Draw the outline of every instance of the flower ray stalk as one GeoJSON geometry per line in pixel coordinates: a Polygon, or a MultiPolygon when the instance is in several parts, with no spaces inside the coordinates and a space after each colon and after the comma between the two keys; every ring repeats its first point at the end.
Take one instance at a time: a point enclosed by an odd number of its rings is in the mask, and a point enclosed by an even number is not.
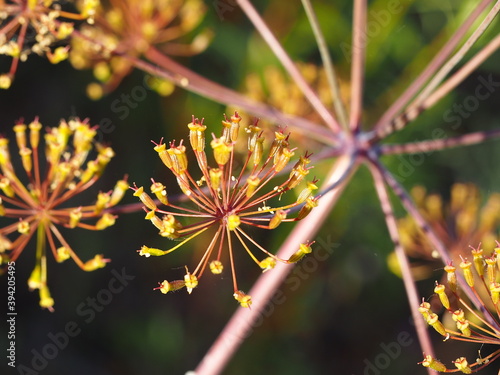
{"type": "Polygon", "coordinates": [[[305,98],[310,101],[311,104],[322,118],[326,125],[331,129],[334,134],[340,132],[341,128],[336,119],[328,110],[321,101],[316,93],[312,90],[298,70],[293,62],[262,19],[251,3],[247,0],[235,0],[250,20],[276,56],[304,94],[305,98]]]}
{"type": "Polygon", "coordinates": [[[345,106],[342,99],[335,69],[323,34],[319,25],[318,20],[311,3],[310,0],[302,0],[302,3],[315,37],[321,57],[330,89],[336,115],[339,120],[340,125],[346,130],[348,126],[348,117],[345,106]]]}
{"type": "MultiPolygon", "coordinates": [[[[446,60],[453,51],[460,41],[466,34],[472,26],[474,22],[482,13],[493,0],[483,0],[480,4],[476,6],[469,16],[461,25],[450,39],[422,72],[405,91],[388,109],[380,118],[376,123],[373,132],[376,132],[378,139],[383,139],[386,131],[381,130],[387,126],[396,128],[396,124],[391,125],[398,114],[422,88],[425,84],[445,62],[446,60]]],[[[395,128],[390,131],[397,130],[395,128]]]]}
{"type": "Polygon", "coordinates": [[[489,57],[500,48],[500,34],[492,40],[460,69],[443,83],[434,91],[417,103],[410,106],[400,115],[393,122],[394,126],[399,129],[407,125],[418,117],[421,113],[430,108],[446,95],[448,94],[473,72],[489,57]]]}
{"type": "MultiPolygon", "coordinates": [[[[196,368],[195,373],[202,375],[218,375],[224,368],[253,327],[256,320],[261,316],[261,312],[269,302],[292,268],[278,264],[273,271],[263,273],[254,285],[249,293],[253,298],[252,309],[238,308],[196,368]]],[[[295,251],[297,244],[309,240],[314,235],[331,211],[350,178],[357,168],[357,162],[353,167],[351,158],[346,156],[340,156],[330,170],[324,185],[332,187],[328,193],[321,197],[321,205],[314,209],[308,217],[297,224],[278,251],[277,256],[283,259],[287,259],[295,251]],[[349,171],[347,177],[345,171],[349,171]]]]}

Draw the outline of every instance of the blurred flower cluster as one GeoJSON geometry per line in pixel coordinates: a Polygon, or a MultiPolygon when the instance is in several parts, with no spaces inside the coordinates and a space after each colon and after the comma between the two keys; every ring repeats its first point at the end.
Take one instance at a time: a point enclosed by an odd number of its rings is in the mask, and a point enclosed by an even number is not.
{"type": "MultiPolygon", "coordinates": [[[[498,231],[500,224],[500,194],[496,193],[490,194],[484,203],[478,188],[472,184],[456,183],[451,187],[450,202],[445,204],[439,194],[428,194],[423,186],[416,186],[411,190],[411,194],[420,212],[427,221],[430,227],[443,243],[454,261],[459,261],[460,253],[471,244],[481,243],[486,251],[491,252],[495,247],[495,240],[498,236],[498,231]]],[[[442,267],[442,263],[437,253],[423,232],[415,222],[410,214],[398,221],[401,242],[406,252],[412,260],[412,271],[415,278],[419,280],[429,278],[435,269],[442,267]]],[[[396,273],[400,272],[393,253],[389,258],[390,267],[396,273]]]]}
{"type": "Polygon", "coordinates": [[[74,31],[74,21],[85,21],[92,23],[96,9],[99,4],[99,0],[82,0],[77,2],[78,12],[62,10],[62,2],[49,0],[0,0],[0,55],[5,55],[13,57],[9,73],[0,74],[0,88],[6,89],[10,87],[15,75],[19,61],[25,61],[31,53],[48,57],[50,62],[56,64],[64,60],[68,57],[69,46],[63,45],[63,41],[72,35],[74,31]]]}
{"type": "Polygon", "coordinates": [[[195,118],[188,124],[190,145],[201,174],[197,179],[188,170],[188,151],[182,141],[178,144],[171,142],[168,146],[160,141],[154,148],[163,162],[176,178],[179,188],[191,205],[178,206],[169,200],[165,187],[162,183],[152,180],[151,193],[157,198],[156,202],[142,187],[134,187],[134,194],[143,202],[147,220],[157,227],[161,236],[179,242],[168,250],[164,250],[143,246],[139,252],[143,257],[158,256],[170,253],[214,226],[215,230],[200,262],[191,273],[186,266],[186,273],[183,280],[163,281],[157,289],[165,293],[185,287],[190,294],[207,267],[215,275],[223,272],[225,262],[229,261],[234,286],[234,298],[244,307],[251,306],[251,297],[240,290],[237,283],[234,259],[237,249],[234,244],[235,238],[258,266],[264,271],[274,268],[277,262],[294,263],[311,251],[311,242],[300,245],[299,250],[288,259],[279,258],[260,245],[244,228],[249,226],[271,230],[277,228],[281,223],[302,220],[317,204],[317,199],[314,195],[317,180],[305,181],[305,177],[309,174],[310,155],[304,154],[290,169],[289,164],[296,151],[289,146],[288,135],[281,130],[276,131],[268,155],[264,153],[264,138],[262,129],[255,123],[245,128],[248,135],[246,157],[240,162],[234,146],[242,140],[239,135],[241,118],[236,112],[231,118],[222,120],[223,131],[219,139],[212,134],[211,146],[216,167],[210,167],[205,149],[205,133],[207,126],[201,121],[195,118]],[[295,189],[300,189],[298,196],[289,204],[268,205],[275,198],[280,198],[286,193],[295,189]],[[272,180],[286,171],[289,176],[276,185],[272,180]],[[263,253],[264,259],[254,255],[251,246],[263,253]],[[183,224],[180,219],[198,219],[195,223],[183,224]],[[292,209],[301,207],[293,218],[289,215],[292,209]],[[223,249],[227,247],[228,259],[223,258],[223,249]],[[161,210],[157,205],[157,201],[168,208],[161,210]]]}
{"type": "MultiPolygon", "coordinates": [[[[211,37],[211,31],[203,30],[189,43],[184,43],[182,38],[194,30],[202,20],[205,12],[205,6],[202,0],[173,0],[169,1],[155,0],[125,0],[123,1],[110,1],[109,6],[98,7],[94,24],[83,26],[78,34],[72,40],[72,48],[70,54],[70,61],[76,69],[87,69],[92,68],[95,77],[100,83],[95,82],[88,85],[87,94],[94,99],[100,98],[103,94],[114,90],[125,76],[129,74],[134,67],[131,58],[141,57],[151,49],[158,47],[167,55],[183,56],[196,54],[203,51],[207,47],[211,37]]],[[[167,81],[156,78],[149,81],[151,88],[164,95],[168,95],[173,89],[173,84],[167,81]]]]}
{"type": "MultiPolygon", "coordinates": [[[[252,99],[258,102],[267,103],[278,109],[283,113],[307,119],[319,123],[321,118],[311,105],[295,82],[286,75],[283,70],[273,65],[269,65],[263,70],[262,74],[255,73],[251,73],[245,77],[245,93],[252,99]]],[[[317,92],[319,97],[324,105],[329,108],[333,107],[333,96],[327,81],[325,70],[322,68],[310,63],[304,63],[298,62],[297,67],[307,83],[317,92]]],[[[349,98],[348,87],[346,84],[341,86],[343,97],[347,103],[349,98]]]]}
{"type": "Polygon", "coordinates": [[[29,289],[39,289],[41,306],[52,310],[54,303],[47,285],[47,244],[57,262],[62,262],[70,258],[84,271],[90,271],[104,267],[109,260],[99,254],[84,263],[66,240],[58,227],[69,228],[81,228],[91,230],[102,230],[114,224],[117,216],[105,211],[120,201],[128,188],[128,183],[124,180],[118,181],[113,191],[99,193],[94,203],[83,205],[77,198],[98,181],[114,154],[111,148],[94,142],[97,130],[86,122],[75,119],[67,122],[62,120],[58,127],[47,128],[44,137],[41,123],[36,119],[28,125],[19,122],[14,129],[20,162],[11,159],[8,138],[0,137],[0,217],[12,219],[11,223],[0,228],[0,253],[1,265],[17,260],[32,238],[36,237],[36,265],[28,281],[29,289]],[[96,154],[95,159],[86,162],[91,154],[96,154]],[[40,141],[45,137],[45,145],[40,141]],[[45,173],[41,172],[45,165],[45,173]]]}

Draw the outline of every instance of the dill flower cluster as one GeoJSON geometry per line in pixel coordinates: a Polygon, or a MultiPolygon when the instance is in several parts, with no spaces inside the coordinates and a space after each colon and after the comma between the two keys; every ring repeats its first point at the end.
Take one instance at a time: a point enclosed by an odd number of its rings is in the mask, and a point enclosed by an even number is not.
{"type": "MultiPolygon", "coordinates": [[[[203,18],[206,8],[202,0],[175,0],[171,1],[155,0],[124,0],[111,2],[109,7],[99,7],[95,19],[95,24],[82,27],[79,34],[72,39],[72,48],[70,54],[70,61],[76,69],[93,69],[93,74],[99,83],[95,82],[88,85],[87,94],[93,99],[99,99],[102,95],[115,89],[126,75],[133,69],[133,65],[129,58],[137,58],[146,55],[149,51],[158,47],[164,54],[178,56],[194,55],[201,52],[207,47],[212,35],[208,30],[200,32],[189,44],[183,42],[181,38],[195,29],[203,18]]],[[[151,88],[163,95],[168,95],[174,88],[173,83],[155,77],[148,82],[151,88]]]]}
{"type": "Polygon", "coordinates": [[[245,128],[248,135],[246,157],[239,172],[234,169],[238,163],[235,144],[241,140],[239,136],[241,118],[236,111],[232,118],[222,121],[223,131],[219,139],[213,135],[210,143],[216,167],[210,167],[205,149],[205,137],[206,125],[194,117],[188,125],[190,145],[201,174],[197,179],[188,171],[188,160],[187,149],[182,141],[178,144],[171,142],[168,146],[160,141],[154,148],[163,162],[176,178],[179,187],[186,198],[192,203],[191,207],[177,205],[169,200],[165,186],[153,180],[150,189],[156,201],[142,187],[134,187],[134,193],[145,205],[146,217],[158,228],[160,236],[179,241],[176,245],[166,250],[143,246],[138,253],[145,257],[165,255],[174,251],[210,228],[214,228],[215,233],[208,244],[205,252],[195,269],[191,272],[186,266],[186,273],[183,280],[163,281],[158,288],[163,294],[186,287],[189,294],[196,287],[207,266],[214,275],[223,273],[224,262],[229,262],[233,281],[234,297],[243,307],[250,307],[252,298],[238,288],[234,260],[236,248],[235,239],[263,271],[271,270],[278,261],[285,263],[297,262],[306,254],[311,252],[311,242],[299,245],[299,250],[288,259],[281,259],[264,248],[245,231],[245,225],[270,230],[277,228],[281,223],[302,220],[317,204],[317,199],[314,195],[317,180],[303,182],[309,171],[310,155],[306,154],[300,157],[282,183],[276,185],[271,181],[279,174],[284,172],[295,153],[289,146],[288,137],[282,130],[276,131],[268,156],[264,154],[264,141],[263,132],[256,123],[245,128]],[[267,202],[300,186],[301,190],[293,203],[274,207],[267,206],[267,202]],[[290,209],[301,206],[296,216],[289,217],[290,209]],[[179,219],[198,219],[195,223],[183,224],[179,219]],[[264,257],[255,256],[252,247],[260,251],[264,257]],[[229,259],[223,258],[223,252],[226,247],[229,259]],[[163,204],[167,209],[158,208],[157,202],[163,204]]]}
{"type": "Polygon", "coordinates": [[[51,63],[56,64],[64,60],[68,57],[69,46],[53,46],[68,38],[74,32],[74,23],[69,21],[81,21],[85,20],[92,24],[96,8],[99,4],[99,0],[83,0],[78,3],[80,12],[76,13],[62,10],[61,2],[50,0],[0,0],[0,55],[13,57],[9,73],[0,74],[0,88],[7,89],[11,86],[19,61],[25,61],[31,53],[46,56],[51,63]]]}
{"type": "MultiPolygon", "coordinates": [[[[449,251],[453,260],[458,261],[462,249],[467,248],[468,244],[481,242],[485,251],[490,252],[496,247],[495,243],[500,225],[500,194],[496,193],[490,194],[487,200],[484,202],[478,189],[474,184],[456,183],[452,186],[450,193],[450,201],[445,203],[440,195],[427,193],[424,187],[416,186],[411,190],[411,194],[420,212],[426,219],[432,229],[449,251]]],[[[435,269],[442,266],[437,253],[423,232],[410,215],[398,220],[398,226],[401,242],[406,252],[412,259],[412,271],[415,279],[424,279],[430,277],[435,269]]],[[[399,267],[394,253],[389,256],[389,264],[395,273],[399,273],[399,267]]]]}
{"type": "MultiPolygon", "coordinates": [[[[427,302],[423,302],[418,309],[428,324],[446,339],[476,343],[480,349],[485,344],[500,345],[500,278],[499,274],[500,264],[500,243],[497,242],[497,246],[490,255],[485,255],[480,245],[476,248],[471,248],[472,261],[462,257],[459,267],[473,298],[476,302],[476,306],[460,295],[457,280],[456,267],[449,263],[444,269],[446,273],[447,285],[441,284],[437,282],[434,291],[439,298],[440,303],[452,319],[448,319],[450,325],[444,320],[440,320],[438,315],[431,310],[431,305],[427,302]]],[[[422,365],[440,372],[461,372],[467,374],[477,371],[489,365],[500,356],[500,349],[496,349],[483,357],[479,351],[479,357],[473,361],[469,361],[464,357],[460,357],[453,361],[456,369],[449,369],[440,361],[428,355],[423,359],[422,365]]]]}
{"type": "MultiPolygon", "coordinates": [[[[299,117],[307,119],[313,122],[321,122],[321,118],[313,108],[297,85],[279,68],[270,64],[264,68],[262,73],[250,73],[245,78],[245,94],[250,98],[258,102],[267,103],[278,109],[285,114],[299,117]]],[[[332,95],[325,70],[313,64],[297,62],[297,67],[307,83],[317,92],[319,97],[326,107],[330,108],[334,106],[332,95]]],[[[342,99],[348,102],[349,98],[349,94],[348,85],[341,83],[342,99]]],[[[265,121],[260,123],[265,129],[273,125],[271,123],[265,121]]]]}
{"type": "Polygon", "coordinates": [[[0,263],[5,264],[17,260],[32,238],[36,236],[36,265],[27,283],[31,290],[38,289],[40,297],[40,306],[52,310],[54,303],[47,285],[47,244],[57,262],[62,262],[70,258],[84,271],[91,271],[104,267],[109,260],[99,254],[85,262],[80,259],[71,246],[65,239],[58,227],[94,230],[102,230],[114,224],[117,217],[105,210],[117,204],[128,189],[128,183],[124,180],[118,181],[113,191],[99,193],[95,203],[87,205],[72,205],[76,197],[96,183],[114,155],[113,149],[94,142],[97,128],[79,120],[61,121],[58,127],[47,128],[45,132],[45,146],[42,148],[41,135],[42,124],[36,119],[28,125],[19,122],[14,129],[21,166],[12,163],[8,138],[0,138],[0,217],[13,219],[11,224],[4,224],[0,229],[0,263]],[[97,156],[85,163],[90,154],[95,149],[97,156]],[[47,172],[42,173],[43,164],[47,172]]]}

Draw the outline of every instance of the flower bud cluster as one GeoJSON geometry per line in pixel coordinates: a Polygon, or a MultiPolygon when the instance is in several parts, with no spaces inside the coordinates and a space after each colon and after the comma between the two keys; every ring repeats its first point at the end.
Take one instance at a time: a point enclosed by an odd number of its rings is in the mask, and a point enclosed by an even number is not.
{"type": "MultiPolygon", "coordinates": [[[[451,324],[441,321],[436,313],[432,312],[430,303],[424,301],[418,308],[425,321],[447,340],[451,339],[472,342],[479,344],[493,344],[500,345],[500,321],[496,318],[500,309],[499,303],[500,291],[500,283],[498,277],[500,249],[500,245],[497,241],[497,246],[489,256],[485,256],[481,244],[476,248],[471,247],[472,262],[462,256],[459,269],[467,287],[476,299],[476,309],[473,303],[462,297],[457,285],[457,268],[450,264],[445,267],[447,286],[436,281],[434,291],[443,307],[451,316],[451,324]]],[[[456,369],[451,370],[434,358],[427,356],[421,364],[426,367],[442,372],[454,372],[458,371],[469,374],[490,364],[495,359],[500,356],[500,348],[484,357],[477,358],[475,362],[469,363],[465,357],[460,357],[453,361],[456,369]]]]}
{"type": "Polygon", "coordinates": [[[109,260],[99,254],[85,262],[81,260],[59,230],[59,226],[67,228],[81,228],[91,230],[102,230],[115,224],[116,216],[108,210],[118,204],[128,189],[127,179],[118,181],[113,190],[98,193],[92,204],[72,206],[71,201],[96,183],[114,155],[113,150],[95,142],[97,128],[75,118],[69,121],[61,120],[58,127],[48,128],[43,135],[40,121],[36,119],[29,124],[19,123],[14,126],[15,141],[21,162],[19,167],[15,169],[7,138],[0,137],[0,216],[13,219],[11,224],[0,228],[0,253],[2,262],[15,261],[30,242],[31,238],[36,238],[36,265],[28,281],[29,289],[38,289],[40,293],[40,305],[51,310],[54,303],[47,285],[47,269],[46,250],[48,245],[57,262],[61,263],[70,258],[84,271],[91,271],[104,267],[109,260]],[[42,166],[46,166],[44,172],[42,166]]]}

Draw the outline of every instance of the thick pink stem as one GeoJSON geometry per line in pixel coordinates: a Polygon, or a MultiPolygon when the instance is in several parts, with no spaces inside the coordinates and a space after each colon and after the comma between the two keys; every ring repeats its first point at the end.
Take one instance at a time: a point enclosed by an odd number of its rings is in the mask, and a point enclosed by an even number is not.
{"type": "Polygon", "coordinates": [[[382,116],[378,121],[374,129],[381,130],[381,128],[389,124],[405,106],[419,91],[432,76],[444,63],[453,51],[463,37],[470,29],[474,22],[492,1],[493,0],[483,0],[480,4],[476,6],[474,10],[452,37],[443,47],[420,75],[413,82],[403,94],[398,99],[382,116]]]}
{"type": "Polygon", "coordinates": [[[364,71],[366,40],[366,9],[367,7],[366,0],[356,0],[354,3],[353,42],[352,56],[351,77],[351,91],[350,119],[349,121],[350,129],[355,132],[358,131],[361,123],[361,119],[363,104],[363,91],[364,71]]]}
{"type": "MultiPolygon", "coordinates": [[[[398,229],[392,206],[386,189],[382,175],[377,166],[370,164],[370,170],[374,179],[375,187],[384,213],[387,226],[391,238],[395,246],[395,253],[397,257],[401,271],[410,307],[411,312],[421,347],[425,354],[434,357],[434,350],[429,336],[427,323],[425,323],[417,309],[420,303],[420,298],[415,283],[412,276],[412,272],[408,258],[405,253],[400,241],[398,229]]],[[[437,374],[434,370],[428,369],[428,374],[437,374]]]]}

